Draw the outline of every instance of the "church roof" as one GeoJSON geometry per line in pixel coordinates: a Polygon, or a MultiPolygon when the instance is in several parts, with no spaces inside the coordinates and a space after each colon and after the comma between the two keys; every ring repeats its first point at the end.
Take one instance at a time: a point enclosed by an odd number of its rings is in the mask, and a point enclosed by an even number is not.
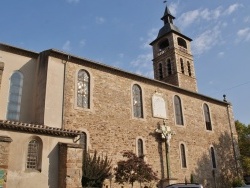
{"type": "Polygon", "coordinates": [[[22,132],[39,134],[56,136],[63,137],[75,137],[81,134],[82,134],[82,132],[77,130],[73,130],[58,128],[50,127],[45,125],[41,125],[25,123],[14,121],[4,120],[0,120],[0,130],[5,130],[22,132]]]}
{"type": "MultiPolygon", "coordinates": [[[[138,80],[143,80],[143,82],[147,82],[155,85],[158,84],[165,88],[173,90],[177,92],[184,93],[189,94],[187,95],[192,95],[198,98],[203,98],[207,100],[212,100],[210,101],[216,102],[220,104],[227,105],[231,103],[223,101],[222,101],[199,93],[188,90],[160,81],[130,72],[111,66],[95,61],[85,58],[71,54],[55,49],[50,49],[46,51],[43,52],[47,52],[47,55],[51,55],[56,57],[60,57],[66,60],[70,57],[72,61],[72,62],[76,62],[80,63],[83,62],[91,65],[97,67],[105,69],[113,73],[119,73],[123,75],[125,75],[129,77],[133,77],[137,79],[138,80]]],[[[18,53],[22,54],[22,52],[27,50],[20,48],[16,47],[12,47],[19,51],[18,53]]],[[[7,44],[0,43],[0,51],[2,48],[2,46],[6,46],[7,44]]],[[[1,130],[1,126],[0,124],[0,128],[1,130]]],[[[0,122],[1,124],[1,119],[0,122]]]]}

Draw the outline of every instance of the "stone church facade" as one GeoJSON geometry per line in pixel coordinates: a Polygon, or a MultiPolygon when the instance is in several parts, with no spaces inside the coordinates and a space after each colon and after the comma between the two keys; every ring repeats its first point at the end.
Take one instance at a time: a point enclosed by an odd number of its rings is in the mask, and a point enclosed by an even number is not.
{"type": "MultiPolygon", "coordinates": [[[[169,155],[170,179],[179,182],[189,181],[192,174],[195,181],[202,184],[207,188],[222,187],[228,187],[233,177],[237,176],[240,170],[238,163],[237,136],[235,128],[232,107],[226,100],[218,100],[198,93],[193,58],[190,45],[192,40],[181,33],[173,23],[174,18],[167,7],[162,18],[164,25],[160,30],[156,39],[150,44],[153,49],[154,80],[93,61],[52,49],[39,53],[0,43],[0,169],[0,187],[8,188],[19,187],[55,188],[60,187],[74,188],[81,187],[81,176],[82,154],[85,149],[107,155],[112,161],[114,168],[118,161],[122,159],[122,151],[129,150],[139,155],[145,155],[144,159],[157,173],[159,180],[151,185],[162,187],[167,182],[166,157],[164,142],[155,130],[162,124],[169,126],[175,133],[171,139],[169,155]]],[[[106,181],[104,187],[126,188],[130,185],[120,185],[115,183],[113,177],[106,181]]],[[[139,188],[139,183],[134,185],[139,188]]]]}

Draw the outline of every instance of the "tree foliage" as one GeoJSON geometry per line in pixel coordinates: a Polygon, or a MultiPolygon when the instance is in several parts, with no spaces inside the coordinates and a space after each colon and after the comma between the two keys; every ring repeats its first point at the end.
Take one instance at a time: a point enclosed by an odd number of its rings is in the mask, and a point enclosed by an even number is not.
{"type": "Polygon", "coordinates": [[[122,156],[127,158],[127,160],[122,160],[117,163],[117,167],[113,170],[115,170],[115,181],[119,183],[120,184],[124,184],[125,182],[131,184],[133,188],[134,181],[135,182],[143,183],[146,182],[150,182],[154,180],[157,180],[157,174],[154,172],[153,171],[149,164],[146,164],[142,157],[138,157],[133,153],[130,151],[125,151],[122,156]]]}
{"type": "Polygon", "coordinates": [[[242,123],[237,120],[236,122],[235,120],[235,124],[238,135],[238,141],[241,157],[241,161],[243,169],[244,174],[246,175],[250,175],[250,125],[246,126],[246,125],[242,123]]]}
{"type": "Polygon", "coordinates": [[[108,158],[106,155],[105,157],[97,156],[97,152],[96,150],[92,156],[91,157],[90,153],[85,152],[83,159],[82,178],[82,186],[85,187],[102,187],[103,181],[111,175],[111,160],[108,160],[108,158]]]}

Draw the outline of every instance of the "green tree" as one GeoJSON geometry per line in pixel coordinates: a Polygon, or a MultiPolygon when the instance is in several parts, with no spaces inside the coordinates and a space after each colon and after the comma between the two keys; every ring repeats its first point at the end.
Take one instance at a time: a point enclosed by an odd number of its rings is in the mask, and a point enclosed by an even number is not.
{"type": "Polygon", "coordinates": [[[235,122],[236,130],[238,134],[238,141],[241,157],[241,161],[244,175],[250,175],[250,125],[246,125],[237,120],[235,122]]]}
{"type": "Polygon", "coordinates": [[[146,164],[142,157],[138,157],[133,153],[130,151],[125,151],[122,156],[127,158],[127,160],[122,160],[117,163],[117,167],[113,170],[115,170],[115,181],[119,183],[120,184],[124,184],[125,182],[131,184],[133,188],[134,181],[135,182],[139,182],[140,184],[146,182],[150,182],[154,180],[157,180],[157,174],[154,172],[153,171],[149,164],[146,164]]]}
{"type": "Polygon", "coordinates": [[[105,157],[97,156],[97,152],[96,150],[92,156],[91,157],[90,153],[85,152],[83,159],[82,178],[82,186],[85,187],[102,187],[103,181],[108,178],[111,174],[111,160],[108,160],[108,158],[106,155],[105,157]]]}

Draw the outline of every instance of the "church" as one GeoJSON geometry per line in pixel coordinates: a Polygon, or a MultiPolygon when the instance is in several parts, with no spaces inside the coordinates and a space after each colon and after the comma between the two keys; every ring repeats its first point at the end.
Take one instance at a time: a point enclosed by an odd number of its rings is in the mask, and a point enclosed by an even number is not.
{"type": "MultiPolygon", "coordinates": [[[[47,188],[81,188],[82,155],[84,150],[96,151],[112,160],[112,166],[116,167],[118,161],[123,159],[122,151],[131,151],[139,156],[143,155],[145,160],[157,174],[159,180],[151,183],[144,183],[143,186],[162,188],[169,183],[190,181],[191,176],[195,182],[202,184],[206,188],[228,188],[233,178],[240,174],[240,166],[237,161],[239,155],[232,106],[226,99],[219,100],[198,93],[193,56],[191,50],[191,43],[192,39],[182,33],[174,23],[174,18],[167,6],[162,18],[163,24],[155,40],[150,43],[153,51],[153,60],[154,79],[145,77],[74,55],[54,49],[37,52],[1,43],[0,45],[0,187],[7,188],[47,188]],[[168,138],[162,138],[160,133],[164,132],[160,127],[164,127],[171,133],[168,138]]],[[[115,177],[111,176],[104,184],[104,188],[129,188],[129,184],[120,185],[115,182],[115,177]]],[[[139,188],[139,182],[133,186],[139,188]]]]}

